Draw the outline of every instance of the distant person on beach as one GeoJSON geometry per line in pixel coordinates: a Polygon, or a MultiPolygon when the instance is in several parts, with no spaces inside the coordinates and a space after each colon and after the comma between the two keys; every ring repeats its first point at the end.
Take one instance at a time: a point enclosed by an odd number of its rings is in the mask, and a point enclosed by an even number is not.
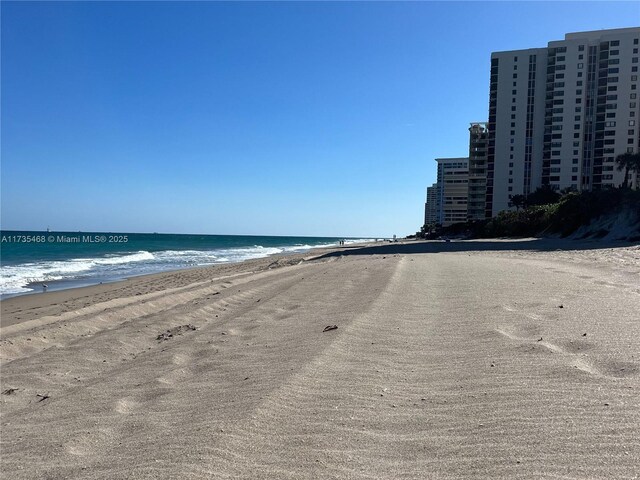
{"type": "Polygon", "coordinates": [[[46,292],[48,287],[48,285],[44,284],[42,284],[43,292],[46,292]]]}

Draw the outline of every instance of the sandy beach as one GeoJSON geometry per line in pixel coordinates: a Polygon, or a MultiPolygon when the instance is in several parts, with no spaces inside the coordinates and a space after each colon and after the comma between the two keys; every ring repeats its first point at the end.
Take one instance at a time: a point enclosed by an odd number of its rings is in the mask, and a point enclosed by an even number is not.
{"type": "Polygon", "coordinates": [[[1,382],[1,473],[3,478],[175,479],[292,479],[499,478],[628,479],[640,477],[640,246],[529,239],[523,240],[416,242],[339,249],[147,276],[112,284],[12,298],[1,302],[0,354],[1,382]]]}

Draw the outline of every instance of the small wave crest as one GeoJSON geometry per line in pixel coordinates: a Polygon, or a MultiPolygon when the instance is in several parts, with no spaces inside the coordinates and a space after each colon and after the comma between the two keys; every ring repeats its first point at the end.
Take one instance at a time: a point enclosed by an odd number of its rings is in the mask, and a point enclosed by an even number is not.
{"type": "Polygon", "coordinates": [[[3,266],[0,278],[0,294],[7,294],[26,293],[32,291],[31,284],[79,278],[89,276],[101,267],[115,266],[151,260],[155,258],[150,252],[142,251],[133,254],[119,255],[111,255],[100,258],[77,258],[64,261],[36,262],[13,265],[3,266]]]}
{"type": "MultiPolygon", "coordinates": [[[[90,258],[71,258],[67,260],[41,261],[2,266],[0,270],[0,295],[27,293],[35,290],[34,285],[57,281],[77,280],[95,282],[119,279],[163,271],[225,263],[233,263],[285,253],[301,253],[312,249],[338,246],[338,242],[317,244],[313,245],[301,242],[293,245],[275,246],[256,245],[244,247],[219,248],[208,250],[167,250],[150,252],[145,250],[115,254],[107,254],[103,256],[90,258]]],[[[359,243],[370,241],[366,239],[345,240],[345,244],[359,243]]]]}

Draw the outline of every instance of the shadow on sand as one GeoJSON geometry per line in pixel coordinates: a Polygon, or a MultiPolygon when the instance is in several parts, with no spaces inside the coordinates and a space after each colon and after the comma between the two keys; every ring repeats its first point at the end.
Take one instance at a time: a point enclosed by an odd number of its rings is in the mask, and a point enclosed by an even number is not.
{"type": "Polygon", "coordinates": [[[354,246],[344,247],[340,250],[322,255],[318,259],[341,256],[356,255],[368,255],[381,254],[385,255],[454,252],[485,251],[556,251],[591,250],[639,245],[638,242],[585,240],[553,239],[488,239],[484,240],[452,240],[448,242],[436,240],[428,241],[418,241],[399,243],[379,243],[369,246],[360,247],[354,246]]]}

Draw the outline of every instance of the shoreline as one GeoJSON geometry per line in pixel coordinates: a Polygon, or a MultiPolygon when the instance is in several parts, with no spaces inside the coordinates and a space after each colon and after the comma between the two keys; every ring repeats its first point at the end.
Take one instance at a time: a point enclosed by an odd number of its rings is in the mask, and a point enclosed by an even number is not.
{"type": "Polygon", "coordinates": [[[638,357],[640,246],[530,239],[500,241],[405,242],[264,258],[241,263],[161,273],[111,284],[16,298],[11,313],[3,302],[3,321],[17,321],[0,327],[0,366],[2,370],[0,471],[18,480],[37,478],[301,478],[398,478],[498,478],[561,477],[570,471],[582,478],[634,478],[640,451],[640,361],[638,357]]]}
{"type": "MultiPolygon", "coordinates": [[[[223,265],[233,265],[256,260],[260,260],[280,256],[297,255],[294,253],[281,252],[267,255],[263,257],[230,262],[222,262],[213,264],[179,268],[173,268],[152,273],[144,273],[120,277],[107,278],[106,280],[98,281],[75,279],[52,280],[47,282],[48,289],[45,291],[40,290],[44,281],[26,283],[25,288],[33,288],[33,291],[28,292],[4,294],[0,296],[0,302],[18,297],[72,290],[111,284],[144,277],[157,275],[168,274],[196,269],[204,269],[216,267],[223,265]],[[59,286],[66,284],[70,286],[59,286]]],[[[310,249],[305,252],[299,252],[300,255],[308,253],[314,249],[310,249]]],[[[316,247],[319,249],[330,249],[334,247],[316,247]]]]}
{"type": "MultiPolygon", "coordinates": [[[[212,265],[177,269],[154,273],[137,275],[107,282],[93,283],[89,285],[49,290],[45,292],[37,291],[11,296],[0,300],[0,328],[32,320],[44,315],[56,314],[69,310],[59,306],[72,302],[97,296],[110,297],[120,294],[128,288],[136,288],[138,281],[142,285],[166,280],[170,282],[184,275],[184,280],[180,282],[181,286],[186,286],[191,281],[217,275],[249,273],[272,267],[279,267],[347,248],[359,248],[356,246],[320,247],[300,253],[279,253],[260,258],[212,265]]],[[[162,290],[162,286],[158,286],[156,290],[162,290]]],[[[356,244],[361,247],[367,244],[356,244]]]]}
{"type": "MultiPolygon", "coordinates": [[[[276,255],[302,253],[316,249],[337,247],[342,239],[330,237],[294,237],[204,235],[165,235],[133,234],[121,235],[123,242],[117,244],[115,236],[101,236],[102,242],[84,241],[68,246],[55,241],[39,242],[28,242],[45,235],[9,235],[6,244],[3,230],[1,300],[18,296],[107,283],[137,276],[198,267],[232,263],[276,255]]],[[[357,244],[373,240],[350,238],[345,242],[357,244]]]]}
{"type": "Polygon", "coordinates": [[[447,241],[439,240],[403,239],[394,242],[386,241],[362,243],[340,246],[315,248],[301,253],[279,253],[260,258],[227,263],[170,270],[162,272],[138,275],[108,282],[48,291],[20,294],[0,300],[0,329],[46,316],[59,315],[74,309],[79,305],[88,305],[93,298],[112,299],[132,291],[145,291],[151,284],[154,292],[162,291],[166,287],[183,287],[195,282],[231,275],[249,274],[304,262],[327,256],[348,256],[358,254],[370,255],[425,253],[451,252],[471,250],[498,251],[506,249],[527,250],[534,247],[543,249],[550,244],[552,250],[561,247],[568,250],[579,249],[599,249],[633,247],[636,242],[561,239],[549,238],[524,237],[514,238],[458,240],[447,241]]]}

